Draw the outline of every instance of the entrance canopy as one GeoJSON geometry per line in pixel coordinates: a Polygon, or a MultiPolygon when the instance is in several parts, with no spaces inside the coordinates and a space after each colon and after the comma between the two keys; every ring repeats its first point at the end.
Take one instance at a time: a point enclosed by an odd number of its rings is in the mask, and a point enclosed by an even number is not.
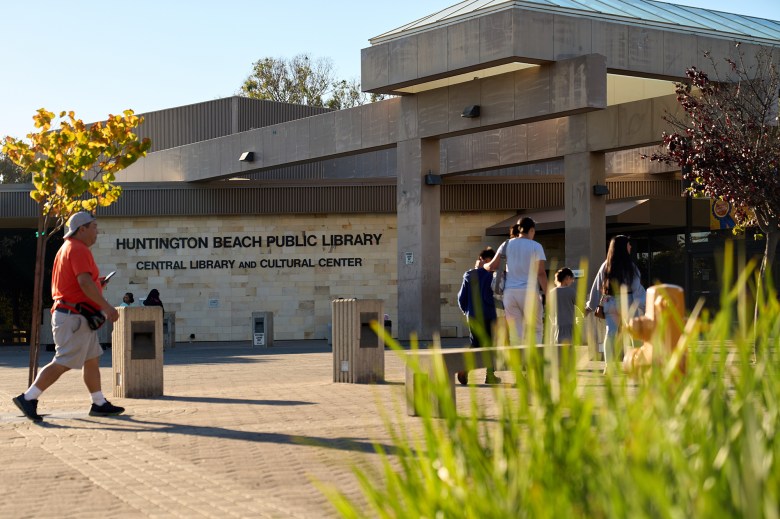
{"type": "MultiPolygon", "coordinates": [[[[606,222],[608,230],[614,231],[621,227],[636,226],[640,225],[646,228],[667,228],[680,227],[681,222],[685,222],[685,198],[675,199],[650,199],[626,200],[606,203],[606,222]]],[[[564,232],[565,228],[565,209],[560,209],[525,211],[497,223],[487,228],[485,232],[486,236],[507,236],[510,227],[523,217],[528,216],[535,220],[537,232],[550,231],[564,232]]],[[[693,199],[692,224],[693,230],[709,230],[709,199],[693,199]]]]}

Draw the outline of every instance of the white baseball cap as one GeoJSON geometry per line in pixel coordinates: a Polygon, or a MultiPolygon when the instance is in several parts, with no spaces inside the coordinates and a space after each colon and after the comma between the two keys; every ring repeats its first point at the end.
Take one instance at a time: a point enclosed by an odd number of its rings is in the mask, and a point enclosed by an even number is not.
{"type": "Polygon", "coordinates": [[[90,223],[97,219],[90,213],[85,211],[81,211],[72,215],[68,220],[66,227],[66,231],[63,238],[67,238],[75,234],[78,229],[79,228],[90,223]]]}

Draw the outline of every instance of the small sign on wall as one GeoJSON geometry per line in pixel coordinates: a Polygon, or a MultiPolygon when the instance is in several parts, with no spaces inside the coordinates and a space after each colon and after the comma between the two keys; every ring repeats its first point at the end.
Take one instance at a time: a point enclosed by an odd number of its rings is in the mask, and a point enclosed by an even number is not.
{"type": "Polygon", "coordinates": [[[404,255],[405,263],[406,265],[410,265],[414,263],[414,254],[411,252],[405,252],[404,255]]]}
{"type": "Polygon", "coordinates": [[[212,309],[217,308],[220,306],[219,299],[209,299],[208,302],[208,307],[212,309]]]}
{"type": "Polygon", "coordinates": [[[254,333],[253,338],[253,342],[254,346],[265,346],[265,334],[263,333],[254,333]]]}

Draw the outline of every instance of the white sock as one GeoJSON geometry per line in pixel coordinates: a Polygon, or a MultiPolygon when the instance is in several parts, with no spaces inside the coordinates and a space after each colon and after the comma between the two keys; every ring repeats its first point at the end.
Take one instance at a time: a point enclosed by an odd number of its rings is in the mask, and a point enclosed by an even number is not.
{"type": "Polygon", "coordinates": [[[42,393],[43,391],[38,388],[34,385],[32,385],[24,394],[25,401],[26,400],[37,400],[42,393]]]}
{"type": "Polygon", "coordinates": [[[100,406],[101,405],[102,405],[107,401],[103,395],[102,391],[96,391],[98,392],[91,393],[92,402],[96,405],[100,406]]]}

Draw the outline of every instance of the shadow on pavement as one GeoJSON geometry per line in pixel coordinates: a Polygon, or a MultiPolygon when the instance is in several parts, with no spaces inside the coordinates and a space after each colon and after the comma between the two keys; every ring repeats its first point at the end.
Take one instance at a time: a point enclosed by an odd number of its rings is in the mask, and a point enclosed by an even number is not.
{"type": "MultiPolygon", "coordinates": [[[[233,440],[266,443],[297,445],[367,453],[376,453],[376,445],[381,447],[385,453],[392,455],[401,453],[396,446],[384,444],[376,444],[366,439],[359,439],[347,437],[337,438],[327,438],[312,436],[265,432],[243,431],[219,427],[175,424],[135,419],[131,416],[124,415],[108,418],[118,424],[101,427],[101,430],[106,430],[120,432],[139,432],[177,434],[233,440]]],[[[94,429],[90,427],[78,427],[43,421],[35,424],[39,427],[53,429],[94,429]]],[[[95,424],[95,421],[88,419],[75,419],[81,421],[95,424]]],[[[100,424],[105,426],[106,422],[101,419],[100,424]]]]}
{"type": "Polygon", "coordinates": [[[255,405],[278,406],[290,406],[311,405],[315,404],[312,402],[285,400],[264,400],[240,399],[217,397],[204,397],[182,396],[163,396],[155,399],[156,400],[178,401],[185,402],[211,403],[218,404],[244,404],[255,405]]]}

